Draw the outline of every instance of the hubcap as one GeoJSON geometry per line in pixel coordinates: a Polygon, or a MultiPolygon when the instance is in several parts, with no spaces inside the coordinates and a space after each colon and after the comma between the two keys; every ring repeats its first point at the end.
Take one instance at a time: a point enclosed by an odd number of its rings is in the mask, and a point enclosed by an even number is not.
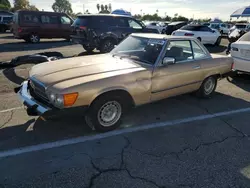
{"type": "Polygon", "coordinates": [[[98,112],[98,120],[101,125],[105,127],[108,127],[114,125],[120,118],[122,113],[122,109],[120,104],[116,101],[109,101],[102,106],[98,112]]]}
{"type": "Polygon", "coordinates": [[[215,85],[215,82],[213,78],[209,78],[209,80],[208,78],[204,85],[204,90],[206,95],[208,95],[212,93],[214,89],[215,85]]]}
{"type": "Polygon", "coordinates": [[[31,35],[30,40],[31,38],[31,41],[35,43],[38,42],[39,38],[38,40],[38,36],[34,35],[31,35]]]}
{"type": "Polygon", "coordinates": [[[114,47],[113,43],[111,41],[107,41],[104,45],[104,48],[105,52],[110,52],[114,47]]]}

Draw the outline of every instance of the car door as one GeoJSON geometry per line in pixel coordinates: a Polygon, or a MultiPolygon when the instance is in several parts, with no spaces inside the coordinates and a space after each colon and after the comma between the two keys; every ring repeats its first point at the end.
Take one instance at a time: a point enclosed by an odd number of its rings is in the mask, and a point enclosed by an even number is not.
{"type": "Polygon", "coordinates": [[[202,42],[208,44],[214,44],[216,41],[215,31],[214,33],[213,30],[206,26],[202,26],[201,28],[200,26],[200,32],[202,36],[202,42]]]}
{"type": "Polygon", "coordinates": [[[69,17],[65,15],[61,15],[60,18],[60,26],[61,30],[60,34],[62,37],[63,38],[70,38],[71,30],[71,26],[73,22],[73,20],[69,18],[69,17]]]}
{"type": "Polygon", "coordinates": [[[162,65],[161,61],[154,69],[152,77],[152,81],[151,100],[154,101],[181,94],[191,92],[196,90],[200,87],[202,80],[203,75],[201,70],[200,61],[196,61],[194,58],[193,51],[191,45],[191,40],[170,40],[167,47],[165,50],[163,59],[165,57],[175,58],[175,63],[170,65],[162,65]]]}
{"type": "Polygon", "coordinates": [[[43,14],[41,16],[42,27],[41,25],[41,37],[50,38],[56,38],[60,37],[61,33],[59,21],[59,17],[57,15],[53,15],[43,14]]]}

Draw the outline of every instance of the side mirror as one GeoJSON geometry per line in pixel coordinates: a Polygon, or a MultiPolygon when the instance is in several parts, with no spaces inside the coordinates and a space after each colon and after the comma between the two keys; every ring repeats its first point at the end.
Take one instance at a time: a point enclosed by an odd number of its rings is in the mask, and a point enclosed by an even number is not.
{"type": "Polygon", "coordinates": [[[165,57],[162,62],[162,65],[168,65],[175,64],[175,59],[170,57],[165,57]]]}

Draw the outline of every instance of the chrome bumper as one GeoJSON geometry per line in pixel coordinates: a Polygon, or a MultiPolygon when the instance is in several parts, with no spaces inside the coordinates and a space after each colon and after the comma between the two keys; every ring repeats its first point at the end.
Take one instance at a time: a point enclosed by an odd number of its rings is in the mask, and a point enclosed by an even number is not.
{"type": "Polygon", "coordinates": [[[21,101],[22,101],[25,106],[27,106],[27,111],[28,115],[41,115],[50,110],[52,109],[48,107],[47,107],[42,104],[41,104],[34,99],[30,94],[28,91],[28,81],[24,81],[19,91],[17,92],[21,101]]]}

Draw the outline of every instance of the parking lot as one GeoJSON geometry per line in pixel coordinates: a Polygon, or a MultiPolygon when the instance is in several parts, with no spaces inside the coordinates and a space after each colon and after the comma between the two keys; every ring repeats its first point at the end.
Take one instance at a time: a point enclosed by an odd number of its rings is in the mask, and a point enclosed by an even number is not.
{"type": "MultiPolygon", "coordinates": [[[[0,76],[0,158],[0,170],[3,174],[0,178],[0,186],[7,187],[69,187],[103,187],[104,183],[106,187],[191,187],[204,188],[233,187],[250,187],[250,159],[249,152],[250,144],[249,139],[250,129],[249,125],[250,105],[250,76],[242,75],[235,77],[221,80],[218,84],[215,96],[206,100],[200,99],[192,94],[185,95],[161,101],[132,110],[124,119],[121,129],[106,134],[98,134],[85,125],[84,118],[73,114],[61,115],[50,120],[44,121],[40,118],[27,116],[25,111],[13,89],[24,81],[28,76],[28,71],[34,65],[22,65],[14,68],[2,69],[0,76]]],[[[80,54],[86,55],[80,45],[74,45],[63,40],[45,40],[38,44],[28,44],[20,40],[14,40],[10,34],[0,34],[0,61],[8,61],[17,56],[47,51],[57,51],[68,57],[80,54]]],[[[208,50],[212,53],[225,54],[228,41],[224,38],[220,47],[207,46],[208,50]]]]}

